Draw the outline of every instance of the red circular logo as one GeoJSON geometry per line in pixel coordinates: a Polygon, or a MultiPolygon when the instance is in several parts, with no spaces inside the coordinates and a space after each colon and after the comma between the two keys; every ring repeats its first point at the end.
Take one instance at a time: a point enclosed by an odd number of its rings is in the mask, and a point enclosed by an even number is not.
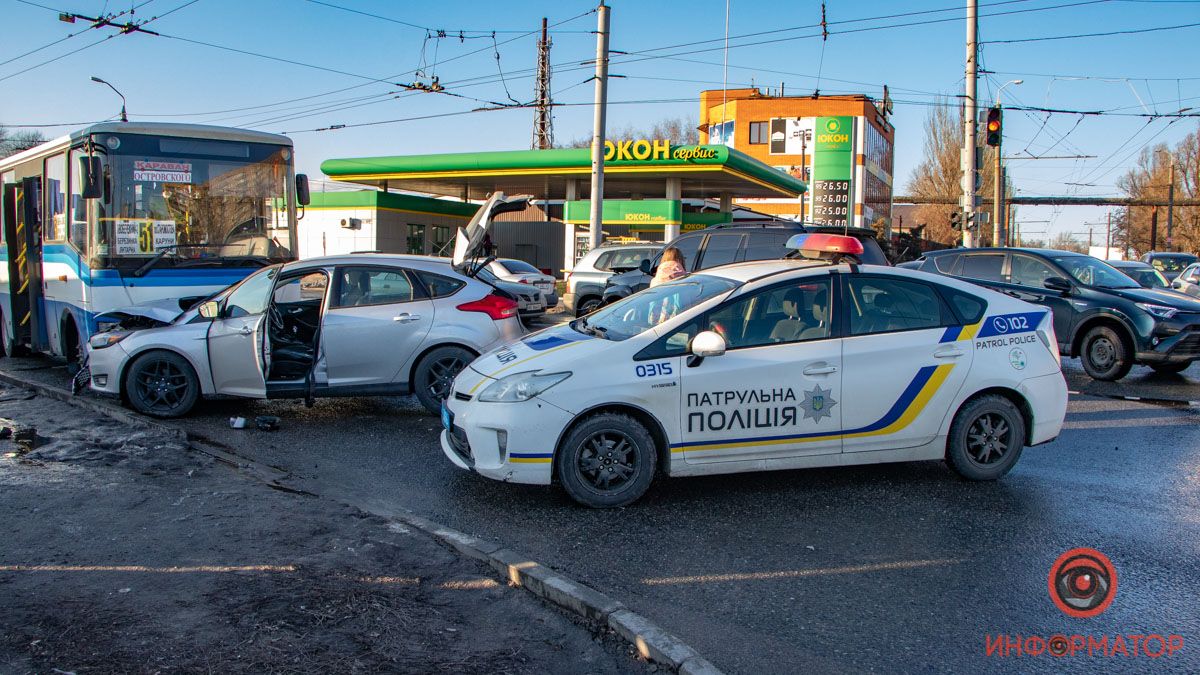
{"type": "Polygon", "coordinates": [[[1104,554],[1090,548],[1074,548],[1062,554],[1051,567],[1048,579],[1050,595],[1055,605],[1069,616],[1080,618],[1093,617],[1105,611],[1114,599],[1118,584],[1116,569],[1104,554]]]}

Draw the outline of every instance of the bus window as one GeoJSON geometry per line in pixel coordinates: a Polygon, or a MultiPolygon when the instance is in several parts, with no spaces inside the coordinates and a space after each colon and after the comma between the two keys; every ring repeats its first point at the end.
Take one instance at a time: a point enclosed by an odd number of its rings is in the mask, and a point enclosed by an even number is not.
{"type": "Polygon", "coordinates": [[[63,153],[49,156],[45,161],[44,190],[46,201],[43,222],[43,238],[48,241],[63,241],[66,237],[66,157],[63,153]]]}
{"type": "Polygon", "coordinates": [[[70,173],[70,198],[68,206],[68,229],[67,236],[69,243],[81,253],[86,256],[88,252],[89,205],[92,200],[83,199],[82,192],[84,179],[81,161],[88,155],[80,148],[71,150],[69,163],[70,173]]]}

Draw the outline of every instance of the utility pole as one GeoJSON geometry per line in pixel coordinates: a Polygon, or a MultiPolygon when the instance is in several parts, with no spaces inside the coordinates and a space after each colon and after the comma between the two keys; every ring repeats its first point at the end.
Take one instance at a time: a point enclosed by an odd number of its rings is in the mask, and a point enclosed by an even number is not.
{"type": "Polygon", "coordinates": [[[1158,206],[1152,206],[1151,217],[1150,244],[1149,251],[1155,251],[1157,247],[1158,219],[1158,206]]]}
{"type": "Polygon", "coordinates": [[[993,246],[1002,247],[1007,246],[1004,226],[1005,222],[1003,215],[1004,211],[1003,190],[1004,178],[1001,157],[1001,145],[997,144],[995,150],[994,185],[993,224],[993,246]]]}
{"type": "Polygon", "coordinates": [[[1107,214],[1106,237],[1105,255],[1106,259],[1111,257],[1112,214],[1111,210],[1107,214]]]}
{"type": "Polygon", "coordinates": [[[975,213],[976,191],[976,135],[977,111],[976,98],[977,76],[977,54],[978,0],[967,0],[966,54],[964,112],[964,132],[962,158],[962,206],[964,211],[963,246],[969,248],[975,245],[975,230],[977,226],[975,213]]]}
{"type": "Polygon", "coordinates": [[[602,0],[597,10],[598,18],[594,99],[594,124],[592,144],[592,163],[590,193],[590,229],[589,246],[593,249],[599,246],[602,241],[602,203],[604,192],[605,119],[606,115],[609,43],[610,9],[602,0]]]}
{"type": "Polygon", "coordinates": [[[1169,176],[1168,197],[1167,230],[1167,237],[1166,242],[1168,251],[1174,250],[1173,237],[1173,220],[1175,173],[1175,167],[1174,158],[1171,157],[1169,176]]]}
{"type": "Polygon", "coordinates": [[[535,89],[535,99],[536,103],[532,147],[536,149],[548,149],[553,147],[553,128],[552,123],[550,86],[551,82],[551,73],[549,56],[552,43],[548,36],[547,17],[542,20],[541,40],[537,43],[538,55],[537,71],[535,89]]]}

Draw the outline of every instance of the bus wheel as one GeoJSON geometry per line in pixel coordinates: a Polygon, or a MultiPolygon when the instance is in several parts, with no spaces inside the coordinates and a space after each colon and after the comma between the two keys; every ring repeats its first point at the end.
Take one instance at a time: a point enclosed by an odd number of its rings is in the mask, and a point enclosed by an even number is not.
{"type": "Polygon", "coordinates": [[[141,413],[157,417],[179,417],[190,411],[199,397],[200,389],[198,379],[190,364],[180,355],[165,351],[152,351],[139,356],[129,367],[124,380],[123,389],[132,407],[141,413]]]}

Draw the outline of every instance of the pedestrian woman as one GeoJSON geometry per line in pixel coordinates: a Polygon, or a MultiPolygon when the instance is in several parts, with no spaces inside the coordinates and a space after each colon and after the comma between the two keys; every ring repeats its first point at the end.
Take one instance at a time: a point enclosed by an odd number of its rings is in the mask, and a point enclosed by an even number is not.
{"type": "Polygon", "coordinates": [[[684,257],[678,248],[670,247],[665,250],[660,260],[655,276],[650,282],[650,286],[653,287],[666,282],[687,275],[684,257]]]}

